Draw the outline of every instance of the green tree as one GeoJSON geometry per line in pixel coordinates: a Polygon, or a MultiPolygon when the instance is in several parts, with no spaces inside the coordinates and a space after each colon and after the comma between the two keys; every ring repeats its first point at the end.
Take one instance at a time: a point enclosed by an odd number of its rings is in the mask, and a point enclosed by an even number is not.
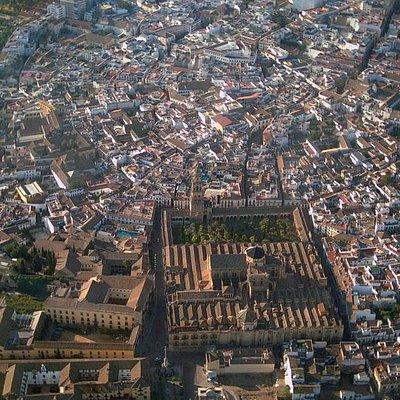
{"type": "Polygon", "coordinates": [[[30,256],[28,252],[28,248],[24,245],[21,245],[16,242],[12,242],[4,247],[4,250],[10,257],[15,258],[23,258],[23,259],[27,260],[31,257],[30,256]]]}
{"type": "Polygon", "coordinates": [[[263,218],[260,222],[259,226],[264,235],[268,235],[269,234],[270,226],[270,220],[267,218],[263,218]]]}
{"type": "Polygon", "coordinates": [[[43,263],[43,259],[37,254],[35,254],[32,260],[32,268],[34,272],[40,272],[42,269],[43,263]]]}
{"type": "Polygon", "coordinates": [[[29,314],[35,311],[43,310],[43,303],[31,296],[25,295],[8,295],[8,293],[5,297],[7,305],[19,313],[25,314],[29,314]]]}
{"type": "Polygon", "coordinates": [[[28,271],[25,260],[21,258],[20,258],[16,260],[13,266],[13,270],[14,269],[16,273],[21,274],[26,274],[28,271]]]}

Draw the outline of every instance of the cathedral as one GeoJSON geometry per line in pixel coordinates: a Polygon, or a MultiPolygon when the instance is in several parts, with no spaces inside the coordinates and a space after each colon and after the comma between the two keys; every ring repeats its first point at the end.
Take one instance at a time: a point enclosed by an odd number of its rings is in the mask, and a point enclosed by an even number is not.
{"type": "Polygon", "coordinates": [[[234,297],[241,297],[250,303],[257,301],[268,301],[272,292],[275,288],[277,280],[284,276],[284,264],[282,257],[278,258],[271,255],[267,256],[263,248],[259,246],[252,246],[247,248],[243,254],[210,254],[208,261],[208,266],[210,273],[214,290],[221,290],[225,298],[229,292],[234,297]]]}

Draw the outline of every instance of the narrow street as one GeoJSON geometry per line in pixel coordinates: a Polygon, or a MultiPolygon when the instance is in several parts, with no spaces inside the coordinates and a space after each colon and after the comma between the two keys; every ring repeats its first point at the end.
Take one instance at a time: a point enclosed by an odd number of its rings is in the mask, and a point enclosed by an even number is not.
{"type": "Polygon", "coordinates": [[[320,234],[313,234],[313,240],[320,258],[325,273],[328,279],[328,283],[334,300],[340,316],[344,325],[344,340],[351,340],[351,336],[347,306],[337,282],[334,273],[330,264],[326,257],[321,238],[320,234]]]}
{"type": "Polygon", "coordinates": [[[150,245],[150,260],[152,268],[155,272],[155,284],[154,303],[150,313],[144,321],[141,337],[137,349],[138,356],[148,357],[152,366],[155,366],[155,357],[163,357],[165,347],[167,342],[166,313],[164,274],[162,255],[161,215],[161,211],[157,210],[154,223],[152,237],[150,245]]]}

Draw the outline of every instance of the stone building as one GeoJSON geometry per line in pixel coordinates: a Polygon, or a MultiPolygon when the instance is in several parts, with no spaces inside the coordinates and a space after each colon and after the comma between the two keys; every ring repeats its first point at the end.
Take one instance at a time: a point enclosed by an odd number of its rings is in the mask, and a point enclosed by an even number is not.
{"type": "Polygon", "coordinates": [[[120,329],[131,330],[136,326],[141,324],[143,315],[146,310],[153,291],[154,283],[149,276],[138,277],[106,276],[91,277],[78,288],[72,287],[60,290],[45,300],[45,310],[52,320],[65,325],[84,325],[116,330],[120,329]]]}
{"type": "Polygon", "coordinates": [[[53,400],[64,399],[88,399],[95,400],[117,398],[128,398],[142,400],[150,400],[150,386],[147,374],[146,360],[137,358],[126,360],[106,360],[102,359],[94,360],[44,360],[27,362],[13,361],[4,361],[0,363],[1,374],[0,385],[0,397],[16,395],[20,398],[29,399],[53,400]]]}
{"type": "Polygon", "coordinates": [[[295,339],[309,338],[331,342],[339,342],[343,334],[343,327],[334,309],[324,274],[311,245],[299,243],[256,246],[247,246],[243,244],[173,246],[164,250],[165,257],[168,304],[169,346],[173,349],[191,349],[205,347],[209,345],[228,346],[265,346],[295,339]]]}

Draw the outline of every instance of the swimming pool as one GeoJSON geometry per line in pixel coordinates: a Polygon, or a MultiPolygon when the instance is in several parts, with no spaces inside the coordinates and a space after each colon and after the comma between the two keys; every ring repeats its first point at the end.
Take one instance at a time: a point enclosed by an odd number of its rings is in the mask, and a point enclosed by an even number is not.
{"type": "Polygon", "coordinates": [[[125,238],[130,237],[132,238],[137,236],[137,233],[135,232],[130,231],[122,229],[120,229],[116,231],[116,237],[121,238],[125,238]]]}

